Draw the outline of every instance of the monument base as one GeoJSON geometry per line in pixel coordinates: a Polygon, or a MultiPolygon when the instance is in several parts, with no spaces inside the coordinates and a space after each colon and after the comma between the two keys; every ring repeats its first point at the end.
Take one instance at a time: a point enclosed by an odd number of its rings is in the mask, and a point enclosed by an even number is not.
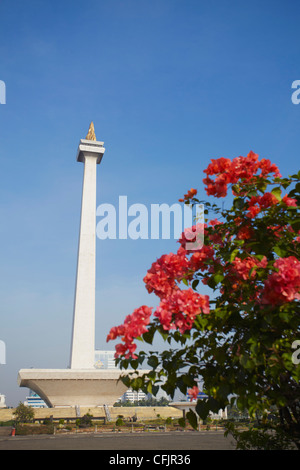
{"type": "MultiPolygon", "coordinates": [[[[196,412],[196,409],[197,401],[188,401],[184,402],[173,402],[169,403],[169,406],[173,407],[182,411],[183,412],[183,416],[185,419],[186,413],[190,410],[196,412]]],[[[224,410],[220,409],[217,413],[209,413],[212,418],[215,419],[227,419],[227,406],[224,410]]],[[[199,420],[199,418],[197,412],[196,414],[199,420]]]]}
{"type": "MultiPolygon", "coordinates": [[[[18,385],[21,387],[26,387],[37,393],[45,402],[50,407],[73,407],[77,406],[92,407],[107,405],[113,405],[123,394],[128,389],[120,379],[123,371],[111,369],[101,370],[86,369],[82,370],[72,369],[21,369],[18,374],[18,385]]],[[[142,374],[147,371],[138,371],[138,374],[142,374]]]]}
{"type": "Polygon", "coordinates": [[[182,411],[183,413],[183,417],[185,417],[186,413],[186,412],[190,411],[190,410],[195,412],[195,408],[197,404],[197,402],[185,401],[187,402],[172,402],[168,405],[171,406],[182,411]]]}

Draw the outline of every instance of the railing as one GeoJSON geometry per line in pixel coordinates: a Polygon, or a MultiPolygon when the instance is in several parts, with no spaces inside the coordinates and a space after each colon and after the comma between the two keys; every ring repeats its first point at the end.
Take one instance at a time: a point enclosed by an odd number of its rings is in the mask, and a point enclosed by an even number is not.
{"type": "Polygon", "coordinates": [[[104,409],[106,417],[107,422],[110,422],[111,421],[111,417],[108,405],[104,404],[104,409]]]}

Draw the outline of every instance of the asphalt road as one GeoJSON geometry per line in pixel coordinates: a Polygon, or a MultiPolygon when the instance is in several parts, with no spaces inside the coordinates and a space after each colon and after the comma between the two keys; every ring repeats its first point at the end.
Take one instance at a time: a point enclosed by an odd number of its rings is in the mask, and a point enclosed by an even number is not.
{"type": "Polygon", "coordinates": [[[152,451],[169,450],[180,452],[182,450],[186,451],[205,450],[235,450],[235,446],[231,437],[225,438],[222,431],[203,431],[199,432],[167,432],[159,433],[155,432],[141,433],[105,433],[87,434],[27,436],[12,436],[0,437],[0,450],[108,450],[116,451],[129,450],[148,450],[152,451]]]}

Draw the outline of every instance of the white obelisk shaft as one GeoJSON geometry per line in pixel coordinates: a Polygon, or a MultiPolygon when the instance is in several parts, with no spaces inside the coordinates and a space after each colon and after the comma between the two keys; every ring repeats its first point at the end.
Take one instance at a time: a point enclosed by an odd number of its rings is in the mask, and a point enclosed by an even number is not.
{"type": "Polygon", "coordinates": [[[77,160],[84,162],[84,174],[83,181],[81,214],[76,284],[73,321],[73,329],[70,364],[71,369],[90,369],[94,368],[95,341],[95,306],[96,248],[96,166],[100,162],[104,152],[103,143],[81,140],[78,153],[77,160]]]}

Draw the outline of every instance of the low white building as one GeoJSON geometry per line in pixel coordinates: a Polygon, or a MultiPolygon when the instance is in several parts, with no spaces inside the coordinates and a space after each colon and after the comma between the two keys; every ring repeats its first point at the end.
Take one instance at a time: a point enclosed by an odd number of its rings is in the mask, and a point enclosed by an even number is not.
{"type": "Polygon", "coordinates": [[[114,354],[115,356],[115,351],[95,350],[94,363],[94,367],[97,369],[115,369],[119,368],[115,365],[115,361],[114,354]]]}
{"type": "Polygon", "coordinates": [[[31,390],[29,392],[29,396],[27,396],[25,402],[24,400],[24,405],[29,406],[33,408],[48,408],[47,404],[40,397],[40,396],[31,390]]]}
{"type": "Polygon", "coordinates": [[[148,395],[143,392],[139,390],[138,392],[133,390],[130,387],[122,396],[120,400],[122,402],[130,401],[131,403],[143,400],[147,400],[148,396],[148,395]]]}
{"type": "MultiPolygon", "coordinates": [[[[109,350],[110,351],[104,350],[95,350],[95,360],[94,367],[97,369],[116,369],[120,368],[115,365],[115,351],[109,350]]],[[[137,392],[132,390],[133,389],[129,389],[119,398],[118,402],[124,402],[128,401],[133,402],[142,400],[147,399],[147,395],[141,391],[137,392]]]]}
{"type": "Polygon", "coordinates": [[[0,395],[0,408],[6,408],[5,397],[5,395],[1,394],[0,395]]]}

